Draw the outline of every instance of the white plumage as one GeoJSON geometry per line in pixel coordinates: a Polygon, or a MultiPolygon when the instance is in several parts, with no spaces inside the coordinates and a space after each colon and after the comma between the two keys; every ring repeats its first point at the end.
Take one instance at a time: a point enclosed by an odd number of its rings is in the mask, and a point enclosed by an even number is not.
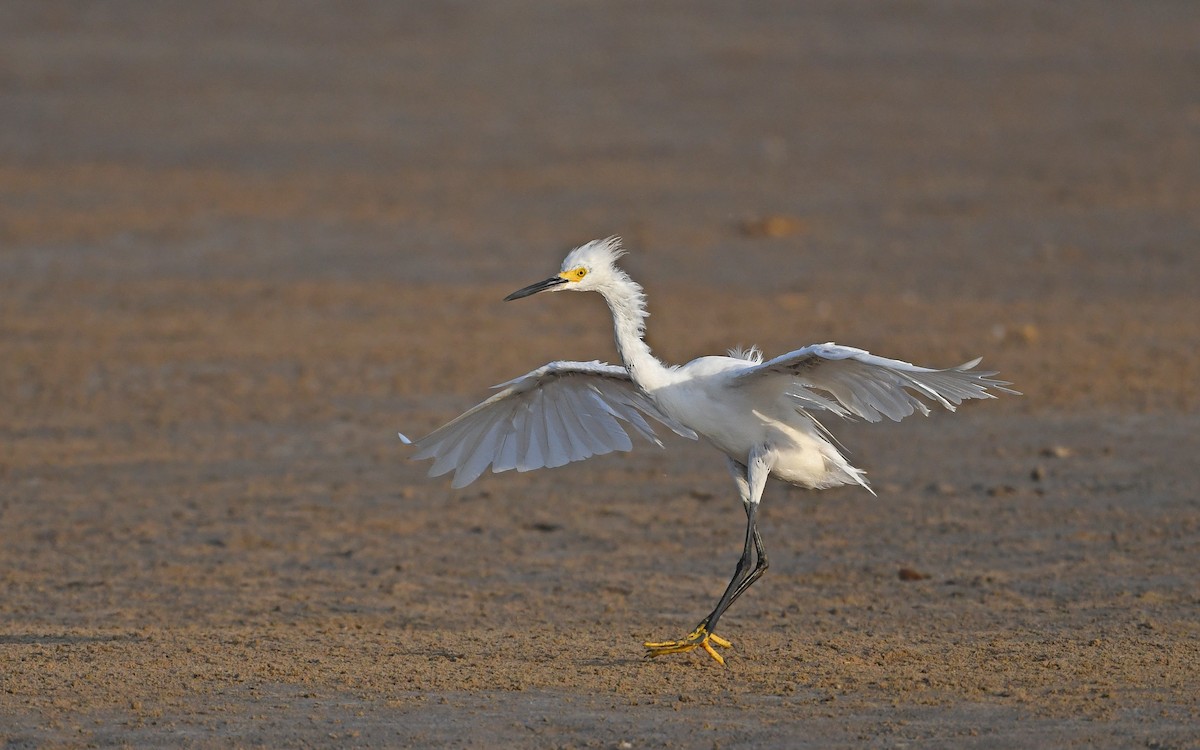
{"type": "Polygon", "coordinates": [[[414,459],[433,459],[431,477],[454,471],[453,487],[466,486],[491,466],[494,472],[554,467],[633,446],[627,429],[661,446],[647,417],[688,438],[702,437],[726,454],[748,516],[745,547],[735,575],[715,609],[683,640],[646,643],[650,657],[702,647],[718,661],[724,661],[711,645],[729,645],[712,632],[720,616],[767,568],[766,554],[756,528],[757,510],[768,474],[809,489],[856,483],[870,490],[863,471],[850,465],[816,415],[821,413],[876,422],[885,417],[898,421],[916,412],[930,413],[924,398],[952,411],[965,399],[994,398],[992,391],[1017,394],[991,372],[973,370],[979,359],[948,369],[931,369],[873,355],[860,349],[830,343],[808,346],[764,362],[756,349],[700,358],[681,366],[667,366],[655,358],[644,341],[645,299],[642,289],[615,264],[623,251],[616,237],[590,242],[569,252],[559,274],[508,295],[507,301],[544,291],[596,291],[605,297],[613,315],[615,339],[624,366],[590,362],[555,361],[499,386],[496,394],[414,444],[414,459]],[[747,570],[756,553],[757,565],[747,570]]]}
{"type": "Polygon", "coordinates": [[[647,415],[684,436],[695,439],[696,433],[662,413],[645,393],[636,386],[625,367],[593,362],[555,361],[497,387],[498,393],[416,443],[415,459],[436,459],[428,475],[437,476],[454,471],[453,487],[460,488],[474,481],[491,465],[494,472],[551,468],[618,450],[629,451],[634,445],[619,420],[650,442],[663,446],[643,416],[647,415]]]}

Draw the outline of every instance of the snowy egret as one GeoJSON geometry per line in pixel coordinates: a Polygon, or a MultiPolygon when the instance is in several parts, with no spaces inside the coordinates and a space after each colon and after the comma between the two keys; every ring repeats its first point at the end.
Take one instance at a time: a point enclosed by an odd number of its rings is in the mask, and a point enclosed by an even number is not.
{"type": "Polygon", "coordinates": [[[506,302],[546,291],[596,291],[604,297],[613,316],[616,344],[624,366],[592,362],[555,361],[496,387],[499,392],[425,437],[415,441],[413,459],[434,459],[429,476],[455,472],[452,487],[465,487],[491,466],[494,472],[554,467],[633,446],[624,425],[662,447],[646,416],[691,439],[703,436],[725,455],[747,517],[743,551],[730,582],[712,611],[683,639],[645,643],[647,657],[702,649],[723,665],[724,661],[713,645],[728,648],[732,644],[713,633],[721,616],[768,568],[768,559],[757,526],[759,505],[768,475],[813,490],[853,483],[871,491],[864,472],[849,463],[816,415],[821,413],[876,422],[885,417],[898,421],[916,412],[930,413],[920,396],[951,410],[966,399],[996,397],[989,390],[1017,394],[991,372],[974,371],[979,359],[948,369],[931,369],[872,355],[860,349],[830,343],[808,346],[766,361],[756,349],[731,351],[729,356],[706,356],[680,366],[667,366],[655,357],[643,339],[647,314],[643,289],[615,264],[624,252],[617,237],[587,243],[568,253],[558,274],[509,294],[506,302]]]}

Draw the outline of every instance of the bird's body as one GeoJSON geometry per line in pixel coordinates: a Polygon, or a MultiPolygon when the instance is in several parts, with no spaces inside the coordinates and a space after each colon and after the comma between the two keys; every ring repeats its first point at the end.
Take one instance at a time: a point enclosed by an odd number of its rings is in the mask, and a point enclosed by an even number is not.
{"type": "Polygon", "coordinates": [[[768,475],[813,490],[854,483],[870,490],[864,472],[850,464],[815,414],[826,412],[842,417],[879,421],[884,416],[897,421],[917,411],[928,414],[929,408],[917,395],[953,410],[963,399],[995,397],[987,389],[1016,394],[991,373],[972,370],[979,360],[944,370],[925,368],[831,343],[805,347],[765,362],[756,350],[700,358],[680,366],[667,366],[654,357],[644,340],[645,298],[641,288],[614,264],[622,252],[616,237],[587,243],[568,254],[558,275],[513,293],[509,301],[547,290],[595,291],[603,295],[613,315],[616,344],[623,364],[619,366],[592,362],[553,362],[499,386],[497,394],[417,442],[414,458],[434,458],[431,476],[455,471],[454,487],[470,484],[491,465],[495,472],[558,466],[595,455],[633,447],[625,428],[661,445],[645,417],[650,417],[688,438],[702,437],[725,454],[747,515],[745,545],[735,573],[716,608],[683,640],[646,643],[650,657],[702,648],[719,661],[724,661],[711,645],[730,645],[711,631],[724,611],[767,569],[767,559],[755,519],[768,475]]]}
{"type": "Polygon", "coordinates": [[[866,484],[863,473],[851,467],[831,440],[805,411],[797,409],[797,401],[766,379],[737,386],[738,377],[746,377],[760,364],[759,360],[732,356],[705,356],[670,371],[663,384],[646,392],[664,413],[695,432],[729,457],[742,461],[756,445],[774,445],[776,458],[771,470],[772,476],[803,487],[817,489],[852,483],[866,484]]]}

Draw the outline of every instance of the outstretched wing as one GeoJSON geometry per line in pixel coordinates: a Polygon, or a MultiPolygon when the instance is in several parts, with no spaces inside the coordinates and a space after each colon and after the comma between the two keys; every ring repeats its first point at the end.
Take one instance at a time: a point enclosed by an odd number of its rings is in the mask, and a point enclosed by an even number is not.
{"type": "Polygon", "coordinates": [[[618,419],[649,441],[662,445],[644,416],[649,416],[683,436],[695,439],[697,434],[661,412],[633,382],[625,368],[598,362],[555,361],[499,386],[496,394],[413,444],[417,449],[413,459],[435,459],[428,475],[435,477],[455,470],[452,487],[463,487],[475,480],[491,465],[496,473],[516,468],[520,472],[546,467],[555,467],[617,450],[630,451],[633,443],[618,419]]]}
{"type": "Polygon", "coordinates": [[[990,390],[1014,394],[1020,393],[1007,387],[1010,383],[992,378],[995,372],[973,370],[980,358],[949,369],[931,369],[896,360],[876,356],[856,348],[827,343],[802,348],[747,369],[735,376],[732,382],[735,387],[743,387],[769,379],[777,379],[779,388],[803,407],[825,409],[845,417],[854,415],[874,423],[885,417],[898,421],[918,411],[927,416],[930,410],[918,395],[952,410],[965,399],[996,397],[990,390]],[[815,391],[827,393],[831,399],[815,391]]]}

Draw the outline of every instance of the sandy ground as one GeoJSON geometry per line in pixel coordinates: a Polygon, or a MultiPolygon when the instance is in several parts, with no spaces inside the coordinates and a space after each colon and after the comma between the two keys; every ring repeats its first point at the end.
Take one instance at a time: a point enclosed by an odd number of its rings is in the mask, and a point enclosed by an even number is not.
{"type": "Polygon", "coordinates": [[[0,746],[943,747],[1200,747],[1200,468],[1200,54],[1200,9],[1193,2],[1124,4],[778,3],[737,10],[727,3],[37,3],[0,4],[0,746]],[[756,342],[771,354],[829,339],[936,366],[982,355],[1027,394],[890,425],[833,425],[880,494],[767,486],[762,525],[773,567],[721,623],[734,646],[723,669],[702,655],[644,661],[641,640],[682,636],[714,603],[740,550],[743,516],[718,453],[681,439],[552,471],[488,476],[459,492],[408,461],[394,431],[422,434],[479,400],[490,386],[553,359],[615,357],[602,301],[565,295],[501,304],[504,293],[549,274],[572,244],[621,233],[633,249],[625,265],[651,294],[650,343],[672,362],[756,342]]]}

